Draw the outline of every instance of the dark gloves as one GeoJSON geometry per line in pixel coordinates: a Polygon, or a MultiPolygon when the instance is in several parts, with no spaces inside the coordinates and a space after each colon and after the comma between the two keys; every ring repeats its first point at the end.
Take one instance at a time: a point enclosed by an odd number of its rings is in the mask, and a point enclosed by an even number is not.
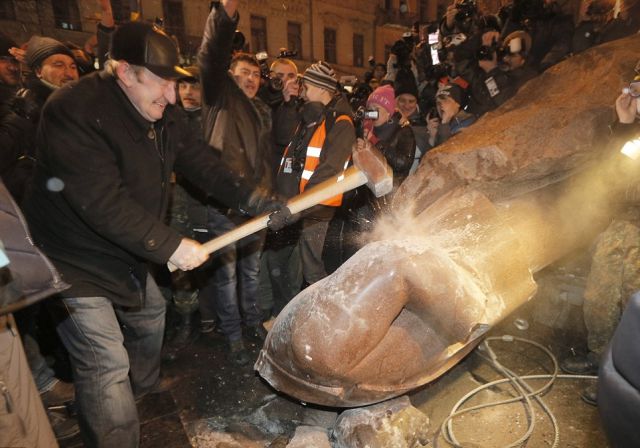
{"type": "Polygon", "coordinates": [[[269,216],[269,220],[267,224],[268,228],[273,231],[278,231],[289,225],[293,224],[299,220],[302,215],[299,213],[292,215],[290,209],[284,205],[280,210],[276,211],[269,216]]]}
{"type": "Polygon", "coordinates": [[[240,205],[240,211],[246,215],[255,216],[265,213],[277,211],[285,207],[285,201],[273,195],[268,194],[265,190],[256,187],[249,196],[245,202],[246,203],[240,205]]]}
{"type": "Polygon", "coordinates": [[[34,123],[38,120],[40,111],[39,105],[34,99],[31,95],[26,95],[22,96],[18,95],[11,99],[9,105],[10,110],[14,112],[17,115],[30,121],[34,123]]]}

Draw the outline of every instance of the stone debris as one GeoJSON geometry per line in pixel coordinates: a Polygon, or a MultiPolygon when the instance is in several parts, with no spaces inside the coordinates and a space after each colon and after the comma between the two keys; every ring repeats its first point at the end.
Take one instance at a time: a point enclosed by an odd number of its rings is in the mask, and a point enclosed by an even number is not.
{"type": "Polygon", "coordinates": [[[294,435],[290,442],[286,446],[286,448],[331,448],[327,431],[325,428],[314,426],[300,426],[297,427],[294,435]]]}
{"type": "Polygon", "coordinates": [[[428,417],[412,405],[408,397],[401,397],[371,406],[344,411],[339,417],[333,432],[334,448],[416,448],[428,446],[430,439],[428,435],[430,427],[428,417]]]}

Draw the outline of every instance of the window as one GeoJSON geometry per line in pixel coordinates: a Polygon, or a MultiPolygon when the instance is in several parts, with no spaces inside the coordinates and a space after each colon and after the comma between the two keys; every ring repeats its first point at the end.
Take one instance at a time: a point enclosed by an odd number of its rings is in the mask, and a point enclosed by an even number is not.
{"type": "Polygon", "coordinates": [[[130,5],[130,0],[111,0],[111,3],[114,19],[116,23],[121,23],[129,21],[131,12],[130,5]]]}
{"type": "Polygon", "coordinates": [[[427,0],[420,0],[420,20],[424,22],[428,21],[429,19],[429,5],[427,0]]]}
{"type": "Polygon", "coordinates": [[[184,41],[184,21],[182,0],[164,0],[163,4],[164,16],[164,30],[170,35],[177,37],[181,45],[184,41]]]}
{"type": "Polygon", "coordinates": [[[326,62],[333,63],[337,63],[336,52],[336,30],[331,28],[324,28],[324,58],[326,62]]]}
{"type": "Polygon", "coordinates": [[[362,67],[364,64],[364,36],[361,34],[353,34],[353,65],[357,67],[362,67]]]}
{"type": "Polygon", "coordinates": [[[287,40],[288,50],[297,52],[297,59],[303,59],[302,52],[302,39],[301,24],[293,22],[287,22],[287,40]]]}
{"type": "Polygon", "coordinates": [[[16,20],[15,10],[13,0],[0,0],[0,19],[9,20],[16,20]]]}
{"type": "Polygon", "coordinates": [[[52,2],[55,25],[57,28],[61,28],[67,30],[82,31],[79,11],[77,3],[75,0],[57,0],[52,2]]]}
{"type": "Polygon", "coordinates": [[[251,51],[255,53],[263,51],[267,51],[267,25],[266,18],[259,16],[251,15],[250,19],[251,27],[251,51]]]}

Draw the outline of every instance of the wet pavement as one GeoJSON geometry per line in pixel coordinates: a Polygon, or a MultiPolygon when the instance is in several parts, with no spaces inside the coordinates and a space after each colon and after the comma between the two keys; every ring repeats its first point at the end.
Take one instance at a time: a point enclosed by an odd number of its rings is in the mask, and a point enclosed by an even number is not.
{"type": "MultiPolygon", "coordinates": [[[[332,409],[317,409],[281,395],[269,387],[253,370],[253,364],[238,368],[227,361],[224,340],[219,334],[203,335],[179,353],[177,360],[163,365],[163,374],[179,378],[172,390],[145,398],[138,407],[141,420],[142,447],[176,448],[181,447],[222,448],[285,447],[296,427],[304,424],[330,427],[338,414],[332,409]]],[[[559,280],[552,275],[552,287],[546,286],[535,299],[504,321],[501,326],[492,330],[491,335],[509,334],[533,340],[547,347],[560,359],[574,352],[584,351],[584,331],[580,309],[565,293],[563,300],[558,300],[558,282],[567,284],[567,274],[559,280]],[[522,330],[522,321],[515,325],[517,317],[524,319],[529,328],[522,330]]],[[[475,387],[500,377],[476,349],[461,363],[438,380],[410,394],[411,403],[428,416],[431,423],[431,438],[425,447],[448,447],[439,431],[441,423],[458,400],[475,387]]],[[[580,392],[589,384],[588,380],[558,379],[550,390],[543,398],[557,420],[560,440],[558,447],[571,448],[607,447],[606,441],[598,419],[597,409],[579,400],[580,392]]],[[[527,432],[528,421],[522,405],[516,403],[465,414],[454,420],[455,437],[466,447],[505,447],[527,432]]],[[[501,363],[521,375],[549,373],[552,365],[544,353],[525,344],[513,342],[491,342],[501,363]]],[[[527,446],[534,448],[552,446],[554,434],[550,419],[536,405],[535,426],[527,446]]],[[[495,386],[475,396],[467,405],[496,401],[511,397],[510,386],[495,386]]],[[[61,443],[62,447],[81,447],[82,443],[77,438],[61,443]]],[[[259,347],[252,345],[250,351],[257,358],[259,347]]],[[[531,383],[534,388],[540,387],[541,381],[531,383]]]]}

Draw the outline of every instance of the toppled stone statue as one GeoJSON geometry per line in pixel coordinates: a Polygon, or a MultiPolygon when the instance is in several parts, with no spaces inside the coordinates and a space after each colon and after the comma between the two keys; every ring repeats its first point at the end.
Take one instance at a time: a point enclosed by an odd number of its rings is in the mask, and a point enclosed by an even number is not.
{"type": "Polygon", "coordinates": [[[301,292],[279,315],[256,362],[256,369],[274,387],[301,400],[331,406],[360,406],[392,398],[429,382],[446,372],[480,342],[486,331],[534,295],[537,287],[531,275],[589,240],[606,225],[611,195],[622,189],[628,174],[616,151],[605,151],[607,127],[613,116],[611,105],[635,63],[640,39],[639,35],[591,49],[554,67],[522,88],[518,95],[455,138],[427,154],[417,172],[403,183],[394,200],[394,210],[387,225],[379,225],[368,244],[330,276],[301,292]]]}

